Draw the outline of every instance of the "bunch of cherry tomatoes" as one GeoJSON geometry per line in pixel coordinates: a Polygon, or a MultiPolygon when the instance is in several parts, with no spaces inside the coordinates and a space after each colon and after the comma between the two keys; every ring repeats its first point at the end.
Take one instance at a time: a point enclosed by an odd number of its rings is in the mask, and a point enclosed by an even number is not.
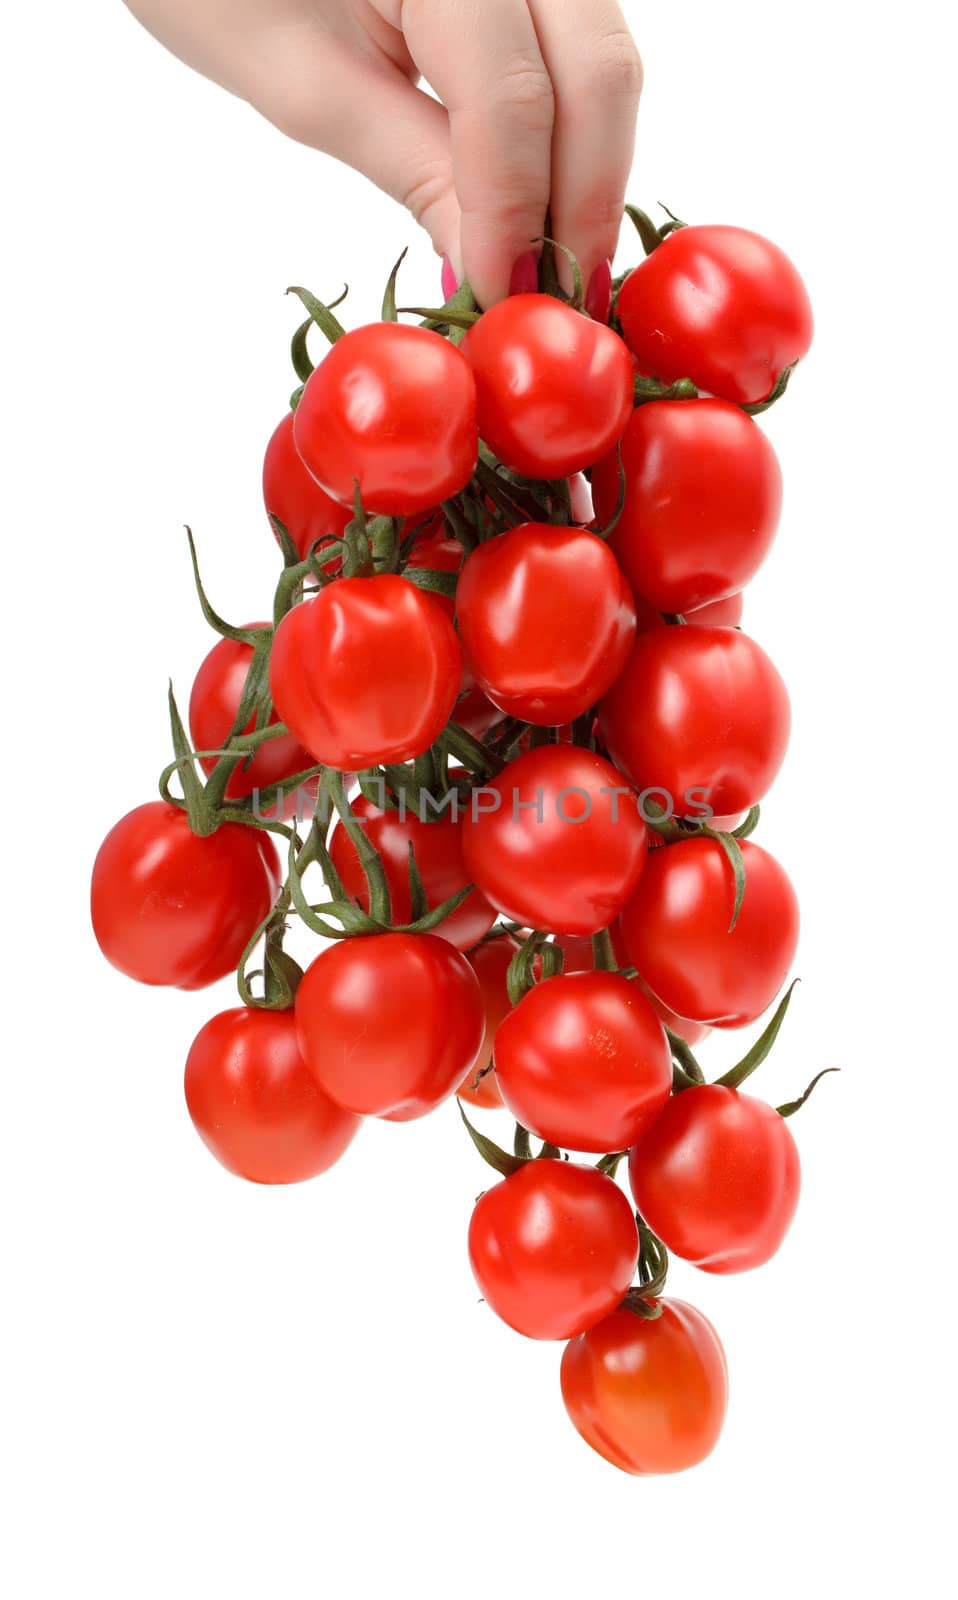
{"type": "Polygon", "coordinates": [[[768,654],[740,627],[741,592],[768,553],[780,514],[781,472],[755,416],[778,398],[812,338],[810,303],[796,269],[773,243],[739,228],[654,224],[629,207],[647,256],[617,283],[608,327],[588,318],[574,261],[571,293],[559,285],[557,245],[543,243],[539,293],[516,295],[481,313],[465,284],[440,307],[401,323],[393,270],[379,321],[346,333],[331,307],[296,289],[307,314],[291,345],[299,386],[265,453],[264,500],[284,560],[269,620],[232,627],[212,609],[193,559],[201,608],[220,638],[198,670],[185,723],[170,693],[173,756],[154,799],[125,816],[106,837],[93,867],[92,918],[101,950],[118,969],[144,983],[199,989],[237,970],[242,1004],[212,1017],[186,1059],[186,1103],[200,1136],[228,1170],[261,1184],[308,1180],[340,1158],[368,1116],[406,1122],[456,1096],[475,1146],[501,1176],[478,1198],[468,1230],[469,1256],[485,1302],[528,1338],[564,1341],[562,1395],[577,1430],[611,1463],[637,1475],[678,1470],[702,1460],[717,1440],[726,1407],[727,1371],[718,1335],[700,1311],[662,1294],[670,1252],[713,1274],[755,1268],[779,1247],[798,1203],[799,1157],[786,1119],[808,1096],[777,1109],[740,1090],[778,1034],[789,994],[741,1062],[710,1085],[693,1051],[709,1031],[751,1024],[780,996],[796,950],[799,908],[784,867],[750,837],[789,740],[788,693],[768,654]],[[517,1125],[508,1151],[470,1125],[463,1105],[509,1109],[517,1125]],[[283,945],[293,918],[327,941],[304,972],[283,945]],[[314,366],[307,338],[318,327],[331,347],[314,366]],[[615,1178],[626,1161],[631,1201],[615,1178]]]}

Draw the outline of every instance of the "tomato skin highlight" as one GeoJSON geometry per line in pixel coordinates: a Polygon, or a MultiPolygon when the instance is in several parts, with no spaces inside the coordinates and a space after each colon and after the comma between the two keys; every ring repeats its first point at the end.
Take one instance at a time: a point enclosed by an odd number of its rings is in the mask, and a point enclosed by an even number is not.
{"type": "Polygon", "coordinates": [[[672,1253],[711,1273],[724,1274],[753,1269],[771,1259],[783,1241],[798,1205],[801,1176],[798,1149],[785,1119],[765,1101],[717,1084],[689,1088],[674,1095],[653,1127],[629,1153],[629,1182],[637,1204],[650,1228],[672,1253]]]}
{"type": "Polygon", "coordinates": [[[617,973],[598,971],[557,976],[535,984],[500,1025],[496,1036],[494,1054],[499,1090],[506,1105],[525,1128],[561,1148],[597,1153],[626,1149],[638,1140],[663,1109],[672,1088],[671,1056],[664,1030],[650,1002],[631,981],[617,973]]]}
{"type": "Polygon", "coordinates": [[[462,667],[459,645],[449,619],[428,595],[400,576],[386,575],[336,580],[317,595],[294,607],[282,620],[274,637],[270,665],[270,690],[277,714],[316,760],[343,771],[408,760],[428,748],[444,728],[458,694],[462,667]]]}
{"type": "Polygon", "coordinates": [[[612,759],[640,791],[661,790],[670,796],[676,815],[685,815],[691,790],[707,791],[704,797],[717,815],[745,812],[762,799],[779,771],[787,748],[791,719],[787,688],[771,660],[753,638],[731,627],[677,625],[639,635],[623,672],[598,707],[599,729],[612,759]]]}
{"type": "Polygon", "coordinates": [[[567,1345],[561,1361],[561,1386],[566,1409],[577,1431],[596,1452],[624,1472],[642,1476],[672,1473],[690,1468],[708,1457],[718,1440],[727,1408],[728,1378],[724,1352],[715,1329],[702,1313],[680,1300],[661,1299],[662,1315],[653,1321],[619,1309],[567,1345]]]}
{"type": "Polygon", "coordinates": [[[777,859],[751,840],[740,841],[747,884],[735,926],[730,932],[735,895],[733,870],[717,840],[692,837],[651,852],[639,888],[621,915],[620,928],[628,955],[654,993],[680,1016],[722,1027],[739,1027],[757,1019],[775,999],[789,972],[798,943],[799,911],[794,889],[777,859]]]}
{"type": "Polygon", "coordinates": [[[503,1104],[494,1070],[483,1071],[493,1066],[493,1049],[496,1030],[512,1008],[507,989],[507,976],[510,963],[519,946],[508,934],[484,941],[468,952],[466,957],[479,982],[484,1011],[484,1030],[482,1044],[475,1064],[466,1075],[457,1092],[459,1098],[476,1107],[487,1109],[499,1108],[503,1104]],[[483,1076],[475,1081],[481,1071],[483,1076]]]}
{"type": "MultiPolygon", "coordinates": [[[[409,810],[403,820],[397,810],[383,810],[359,794],[349,804],[373,846],[380,852],[390,894],[392,920],[396,925],[413,921],[409,880],[409,847],[411,843],[430,911],[470,883],[461,850],[461,823],[453,820],[449,812],[423,823],[409,810]]],[[[476,890],[434,930],[436,934],[464,952],[477,943],[496,921],[496,911],[476,890]]],[[[337,822],[329,842],[330,855],[349,895],[368,913],[369,907],[368,886],[356,849],[341,822],[337,822]]]]}
{"type": "Polygon", "coordinates": [[[159,800],[143,804],[124,816],[105,837],[94,863],[91,887],[91,915],[95,937],[105,957],[124,974],[144,984],[198,990],[234,971],[252,934],[273,905],[281,879],[278,853],[270,838],[260,830],[227,821],[206,838],[193,834],[184,811],[159,800]]]}
{"type": "Polygon", "coordinates": [[[340,337],[308,379],[294,417],[294,440],[301,459],[326,492],[344,506],[353,507],[356,482],[367,513],[403,516],[424,512],[462,491],[471,476],[477,459],[476,395],[472,371],[459,350],[431,330],[395,323],[378,323],[356,329],[340,337]]]}
{"type": "MultiPolygon", "coordinates": [[[[621,462],[626,482],[623,509],[608,542],[634,591],[661,612],[684,614],[737,593],[757,572],[773,541],[781,512],[782,478],[775,452],[756,422],[738,407],[718,399],[685,402],[649,402],[635,409],[621,442],[621,462]]],[[[592,481],[598,524],[606,525],[615,513],[619,492],[619,457],[617,451],[596,464],[592,481]]]]}
{"type": "Polygon", "coordinates": [[[647,851],[647,833],[635,796],[608,761],[579,747],[557,745],[533,748],[516,758],[474,795],[463,816],[463,853],[470,879],[502,914],[524,926],[571,934],[592,934],[608,926],[639,883],[647,851]],[[485,809],[497,801],[498,809],[485,809]]]}
{"type": "Polygon", "coordinates": [[[299,1050],[293,1012],[241,1007],[216,1014],[197,1034],[186,1061],[184,1087],[189,1114],[204,1144],[226,1169],[239,1177],[261,1184],[288,1184],[310,1179],[328,1170],[350,1145],[361,1120],[337,1106],[319,1089],[299,1050]]]}
{"type": "MultiPolygon", "coordinates": [[[[296,447],[294,439],[294,412],[289,412],[281,420],[267,444],[263,468],[263,498],[267,513],[283,524],[302,558],[306,557],[314,543],[322,547],[331,540],[340,539],[352,515],[352,508],[342,506],[328,495],[308,470],[296,447]]],[[[337,552],[323,568],[329,572],[341,566],[341,556],[337,552]]],[[[279,539],[273,527],[274,538],[279,539]]]]}
{"type": "Polygon", "coordinates": [[[635,1218],[623,1191],[609,1178],[592,1167],[550,1159],[534,1160],[481,1195],[472,1213],[468,1238],[470,1263],[481,1293],[493,1311],[513,1329],[529,1338],[548,1340],[572,1338],[605,1317],[622,1301],[637,1268],[639,1241],[635,1218]]]}
{"type": "Polygon", "coordinates": [[[633,364],[624,343],[615,333],[547,294],[515,294],[491,307],[467,333],[461,348],[475,375],[479,433],[484,442],[506,466],[526,476],[542,479],[565,477],[585,469],[614,447],[625,428],[633,407],[633,364]]]}
{"type": "Polygon", "coordinates": [[[453,1093],[476,1061],[485,1029],[478,978],[463,956],[446,941],[430,934],[387,934],[345,938],[321,953],[311,964],[298,988],[295,1009],[299,1045],[321,1089],[337,1104],[354,1113],[404,1121],[423,1116],[453,1093]]]}
{"type": "Polygon", "coordinates": [[[783,370],[806,355],[812,341],[813,319],[807,292],[795,266],[778,247],[758,234],[734,226],[704,225],[679,228],[628,275],[616,301],[623,335],[642,373],[670,383],[686,377],[707,393],[739,405],[766,400],[783,370]]]}
{"type": "Polygon", "coordinates": [[[457,590],[456,610],[462,653],[481,690],[504,712],[523,721],[552,727],[571,722],[588,710],[612,685],[626,663],[635,634],[635,613],[630,590],[608,545],[589,531],[528,522],[480,545],[466,560],[457,590]]]}

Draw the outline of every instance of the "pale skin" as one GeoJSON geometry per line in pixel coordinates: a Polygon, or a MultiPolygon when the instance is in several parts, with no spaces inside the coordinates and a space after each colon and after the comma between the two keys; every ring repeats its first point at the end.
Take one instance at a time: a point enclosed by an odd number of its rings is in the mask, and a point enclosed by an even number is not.
{"type": "Polygon", "coordinates": [[[608,262],[614,252],[631,163],[642,73],[639,56],[615,0],[127,0],[132,13],[179,58],[249,103],[289,136],[350,164],[409,209],[460,278],[465,273],[481,304],[489,305],[513,289],[531,287],[529,251],[550,209],[552,235],[576,253],[597,315],[607,308],[608,262]],[[439,101],[416,86],[427,79],[439,101]]]}

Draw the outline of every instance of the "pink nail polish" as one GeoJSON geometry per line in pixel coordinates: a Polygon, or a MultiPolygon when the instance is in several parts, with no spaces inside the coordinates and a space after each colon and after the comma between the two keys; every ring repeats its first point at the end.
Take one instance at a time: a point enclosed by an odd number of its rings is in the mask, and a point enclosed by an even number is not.
{"type": "Polygon", "coordinates": [[[588,284],[584,304],[585,310],[594,321],[608,323],[611,304],[612,280],[611,263],[607,260],[594,269],[588,284]]]}
{"type": "Polygon", "coordinates": [[[534,249],[530,249],[518,258],[512,270],[509,288],[510,295],[538,292],[538,252],[534,249]]]}
{"type": "Polygon", "coordinates": [[[459,284],[455,271],[448,256],[443,255],[441,259],[441,287],[444,300],[448,300],[457,291],[459,284]]]}

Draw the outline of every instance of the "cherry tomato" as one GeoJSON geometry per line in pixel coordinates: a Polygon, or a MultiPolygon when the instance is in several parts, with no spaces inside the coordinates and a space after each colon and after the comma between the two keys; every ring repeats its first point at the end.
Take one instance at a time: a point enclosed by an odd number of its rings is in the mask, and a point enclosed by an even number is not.
{"type": "Polygon", "coordinates": [[[634,983],[617,973],[598,971],[558,976],[535,984],[499,1026],[494,1049],[498,1085],[504,1102],[524,1128],[561,1148],[600,1153],[629,1148],[660,1113],[672,1087],[671,1055],[664,1030],[651,1005],[634,983]]]}
{"type": "Polygon", "coordinates": [[[674,1095],[655,1124],[629,1153],[630,1186],[643,1217],[668,1250],[708,1272],[726,1274],[754,1268],[766,1262],[778,1250],[795,1214],[800,1191],[800,1164],[797,1146],[784,1118],[764,1101],[717,1084],[690,1088],[674,1095]]]}
{"type": "MultiPolygon", "coordinates": [[[[699,400],[686,403],[652,402],[636,408],[620,444],[621,468],[625,475],[625,499],[609,543],[634,591],[660,611],[683,614],[736,593],[754,576],[770,548],[779,521],[782,493],[781,473],[774,451],[758,425],[737,406],[721,400],[699,400]]],[[[597,463],[592,479],[597,519],[602,526],[612,518],[618,501],[620,465],[618,450],[597,463]]]]}
{"type": "Polygon", "coordinates": [[[300,1047],[320,1087],[339,1105],[354,1113],[404,1121],[423,1116],[454,1092],[476,1061],[483,1037],[484,1015],[478,980],[465,958],[446,941],[429,934],[387,934],[345,938],[321,953],[307,970],[297,992],[295,1010],[300,1047]]]}
{"type": "Polygon", "coordinates": [[[476,396],[472,371],[457,347],[430,330],[397,323],[379,323],[353,330],[340,337],[308,379],[294,417],[295,446],[310,472],[331,496],[345,506],[352,507],[357,483],[365,512],[402,517],[427,510],[459,493],[470,479],[477,459],[476,396]]]}
{"type": "MultiPolygon", "coordinates": [[[[277,426],[267,446],[263,469],[263,496],[267,513],[283,524],[302,558],[306,557],[313,545],[323,546],[341,537],[353,514],[352,507],[345,507],[329,497],[307,469],[296,448],[294,440],[294,414],[290,411],[277,426]]],[[[336,570],[342,564],[339,552],[323,568],[328,571],[336,570]]]]}
{"type": "Polygon", "coordinates": [[[680,1016],[725,1027],[741,1026],[756,1019],[771,1004],[786,978],[798,946],[799,916],[796,896],[788,878],[776,859],[750,839],[740,842],[747,885],[734,929],[729,929],[735,898],[734,871],[718,841],[702,837],[680,841],[651,853],[638,890],[623,912],[619,923],[628,954],[656,995],[680,1016]]]}
{"type": "Polygon", "coordinates": [[[199,1032],[190,1050],[185,1069],[185,1092],[189,1113],[200,1137],[222,1165],[240,1177],[263,1184],[286,1184],[311,1178],[329,1169],[343,1153],[359,1128],[359,1119],[334,1104],[318,1087],[299,1050],[293,1012],[240,1007],[215,1015],[199,1032]]]}
{"type": "Polygon", "coordinates": [[[748,636],[734,628],[673,626],[639,635],[625,669],[597,709],[602,738],[616,764],[640,790],[662,804],[662,794],[669,799],[676,815],[698,814],[689,808],[706,801],[718,815],[747,810],[763,798],[782,764],[790,730],[790,706],[785,685],[767,654],[748,636]]]}
{"type": "Polygon", "coordinates": [[[726,1411],[728,1382],[725,1355],[716,1331],[701,1312],[679,1300],[663,1299],[661,1317],[648,1320],[626,1309],[616,1311],[567,1345],[561,1362],[561,1387],[566,1408],[576,1429],[595,1451],[620,1470],[637,1475],[674,1473],[696,1465],[710,1454],[720,1435],[726,1411]]]}
{"type": "Polygon", "coordinates": [[[635,1217],[621,1188],[594,1167],[537,1158],[485,1192],[476,1203],[470,1223],[468,1241],[470,1261],[479,1289],[492,1310],[517,1332],[534,1339],[567,1339],[584,1331],[614,1310],[625,1294],[637,1269],[639,1242],[635,1217]]]}
{"type": "Polygon", "coordinates": [[[499,911],[522,926],[566,933],[592,934],[607,926],[633,892],[645,863],[647,836],[635,796],[608,761],[590,752],[568,745],[534,747],[508,764],[496,778],[475,790],[464,813],[463,852],[469,877],[499,911]]]}
{"type": "Polygon", "coordinates": [[[461,672],[461,655],[453,627],[436,602],[401,576],[386,575],[336,580],[312,598],[293,608],[282,620],[275,634],[270,663],[270,690],[278,715],[317,761],[344,771],[408,760],[426,750],[443,730],[455,703],[461,672]]]}
{"type": "Polygon", "coordinates": [[[512,1009],[507,988],[508,969],[518,947],[511,937],[503,935],[481,942],[467,954],[467,959],[479,982],[484,1010],[485,1025],[482,1043],[475,1066],[467,1074],[458,1090],[459,1098],[474,1106],[487,1109],[501,1107],[502,1101],[494,1070],[484,1070],[492,1067],[494,1038],[500,1024],[512,1009]]]}
{"type": "Polygon", "coordinates": [[[583,470],[611,450],[622,434],[632,410],[634,379],[630,354],[617,334],[546,294],[518,294],[502,300],[485,312],[467,334],[461,348],[476,377],[479,434],[485,443],[506,466],[521,474],[540,479],[558,479],[583,470]]]}
{"type": "Polygon", "coordinates": [[[94,863],[91,890],[91,915],[95,936],[104,955],[119,970],[142,983],[198,990],[235,969],[252,934],[271,909],[281,880],[277,850],[265,832],[236,823],[223,823],[208,837],[195,836],[184,811],[159,800],[141,805],[123,817],[105,837],[94,863]]]}
{"type": "MultiPolygon", "coordinates": [[[[361,795],[350,801],[351,810],[360,821],[369,840],[380,853],[390,893],[392,919],[396,924],[413,921],[409,877],[409,850],[411,844],[430,911],[470,883],[461,853],[462,824],[447,810],[423,823],[412,811],[383,810],[361,795]]],[[[434,932],[461,950],[469,950],[490,929],[496,918],[495,909],[475,890],[434,932]]],[[[355,847],[342,824],[337,822],[329,842],[330,855],[348,893],[364,910],[369,911],[368,886],[355,847]]]]}
{"type": "Polygon", "coordinates": [[[783,370],[807,354],[814,330],[807,292],[794,266],[778,247],[759,235],[734,226],[687,226],[674,232],[629,275],[618,294],[617,313],[626,342],[635,355],[641,371],[669,383],[686,376],[707,393],[741,405],[766,400],[783,370]]]}
{"type": "Polygon", "coordinates": [[[528,522],[480,545],[467,559],[457,588],[456,611],[463,656],[483,692],[509,715],[530,723],[553,726],[572,721],[589,709],[614,683],[628,658],[635,633],[635,615],[630,592],[608,544],[589,531],[528,522]]]}

